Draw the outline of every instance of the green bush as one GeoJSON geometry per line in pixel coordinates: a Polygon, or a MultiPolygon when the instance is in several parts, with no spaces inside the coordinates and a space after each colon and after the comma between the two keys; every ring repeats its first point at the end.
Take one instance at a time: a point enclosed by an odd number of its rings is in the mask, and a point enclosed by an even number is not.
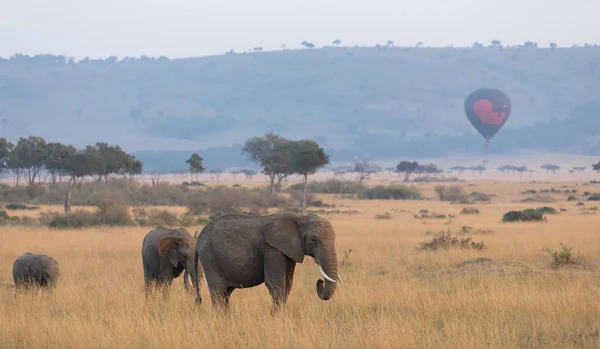
{"type": "MultiPolygon", "coordinates": [[[[351,181],[343,181],[336,179],[330,179],[323,182],[310,182],[307,186],[307,190],[312,193],[325,194],[355,194],[367,188],[364,184],[351,181]]],[[[291,190],[302,190],[302,184],[298,183],[290,186],[286,191],[291,190]]]]}
{"type": "Polygon", "coordinates": [[[510,211],[506,213],[503,217],[502,221],[505,222],[532,221],[540,221],[545,220],[544,214],[538,210],[532,209],[528,209],[520,211],[510,211]]]}
{"type": "Polygon", "coordinates": [[[590,196],[589,196],[587,200],[590,201],[600,201],[600,194],[594,194],[590,196]]]}

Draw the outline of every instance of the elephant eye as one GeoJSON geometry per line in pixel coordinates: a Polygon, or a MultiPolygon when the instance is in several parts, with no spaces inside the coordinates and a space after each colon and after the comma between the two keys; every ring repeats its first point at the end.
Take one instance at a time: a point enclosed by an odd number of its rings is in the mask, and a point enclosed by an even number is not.
{"type": "Polygon", "coordinates": [[[317,242],[317,238],[314,236],[313,236],[310,238],[313,243],[316,243],[317,242]]]}

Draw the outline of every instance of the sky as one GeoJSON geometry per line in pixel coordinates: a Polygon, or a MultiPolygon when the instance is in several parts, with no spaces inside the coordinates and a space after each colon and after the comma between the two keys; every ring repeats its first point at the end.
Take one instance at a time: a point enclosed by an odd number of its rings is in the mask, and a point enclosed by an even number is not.
{"type": "Polygon", "coordinates": [[[430,47],[459,46],[470,46],[475,42],[487,43],[496,39],[510,45],[521,44],[526,41],[535,41],[542,47],[553,41],[560,46],[600,44],[600,0],[371,0],[367,1],[343,0],[169,0],[0,0],[0,57],[8,58],[14,54],[61,54],[76,58],[137,57],[144,55],[158,57],[180,58],[222,54],[232,49],[237,53],[261,46],[264,50],[279,50],[284,45],[291,49],[300,48],[300,43],[305,40],[319,47],[329,44],[339,38],[344,46],[371,46],[392,40],[396,45],[413,46],[419,41],[430,47]]]}

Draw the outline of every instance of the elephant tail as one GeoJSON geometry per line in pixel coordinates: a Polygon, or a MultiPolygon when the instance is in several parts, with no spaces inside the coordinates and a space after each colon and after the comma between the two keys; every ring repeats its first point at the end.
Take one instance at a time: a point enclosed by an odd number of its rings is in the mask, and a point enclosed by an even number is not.
{"type": "Polygon", "coordinates": [[[202,300],[201,295],[200,297],[199,281],[199,277],[205,277],[203,276],[203,272],[200,267],[199,269],[199,265],[198,263],[199,257],[197,249],[195,249],[194,253],[193,274],[194,274],[192,278],[196,292],[196,304],[201,304],[202,300]]]}

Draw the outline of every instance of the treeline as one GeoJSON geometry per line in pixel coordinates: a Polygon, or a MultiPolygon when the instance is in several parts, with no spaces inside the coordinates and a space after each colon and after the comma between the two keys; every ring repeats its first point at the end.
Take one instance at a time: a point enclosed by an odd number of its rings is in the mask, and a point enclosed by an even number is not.
{"type": "Polygon", "coordinates": [[[142,173],[142,163],[133,156],[125,152],[118,146],[114,146],[101,142],[87,146],[83,149],[79,150],[71,145],[64,144],[57,142],[47,142],[42,137],[30,136],[26,138],[21,137],[15,145],[4,138],[0,138],[0,174],[7,169],[15,175],[15,180],[17,187],[22,176],[28,185],[50,181],[51,185],[62,181],[63,177],[68,177],[69,181],[76,183],[81,183],[85,177],[95,177],[98,181],[107,180],[113,174],[132,176],[142,173]]]}
{"type": "Polygon", "coordinates": [[[0,174],[7,169],[15,175],[15,183],[18,188],[20,178],[23,177],[29,186],[48,182],[52,184],[61,183],[64,177],[68,178],[65,200],[65,211],[69,211],[71,204],[71,187],[76,184],[80,186],[85,177],[95,177],[99,181],[108,181],[110,175],[115,174],[130,176],[142,173],[142,163],[133,156],[125,152],[118,146],[114,146],[101,142],[91,145],[79,150],[71,145],[64,144],[57,142],[46,142],[42,137],[30,136],[26,138],[21,137],[15,145],[4,138],[0,138],[0,174]]]}

